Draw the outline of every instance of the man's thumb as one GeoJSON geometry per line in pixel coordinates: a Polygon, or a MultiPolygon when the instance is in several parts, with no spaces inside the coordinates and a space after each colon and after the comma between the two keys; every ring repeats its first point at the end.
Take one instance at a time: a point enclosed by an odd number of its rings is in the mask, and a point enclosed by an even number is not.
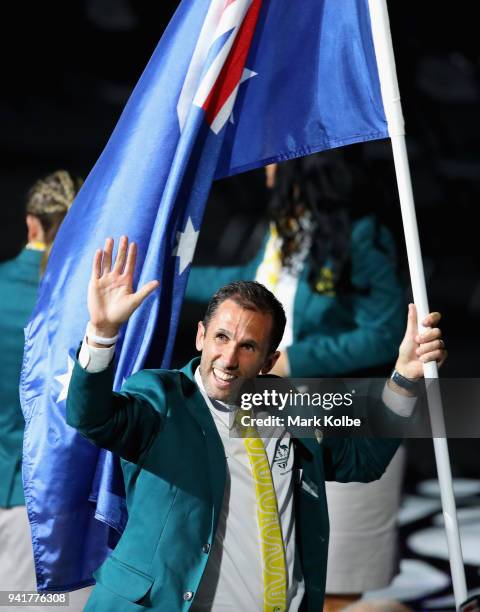
{"type": "Polygon", "coordinates": [[[408,306],[407,330],[406,331],[408,336],[416,336],[418,332],[417,312],[415,304],[411,303],[408,306]]]}
{"type": "Polygon", "coordinates": [[[155,280],[147,283],[137,292],[141,302],[156,289],[159,287],[159,281],[155,280]]]}

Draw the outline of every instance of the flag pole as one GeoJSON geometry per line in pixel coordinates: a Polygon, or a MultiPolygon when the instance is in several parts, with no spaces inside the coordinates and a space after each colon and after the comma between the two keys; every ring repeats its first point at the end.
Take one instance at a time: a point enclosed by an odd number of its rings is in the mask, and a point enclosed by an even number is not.
{"type": "MultiPolygon", "coordinates": [[[[387,119],[392,146],[406,245],[413,296],[418,315],[418,320],[422,321],[429,312],[429,308],[424,273],[405,138],[404,123],[394,57],[386,0],[369,0],[369,5],[373,37],[385,112],[387,119]]],[[[434,449],[437,468],[455,601],[457,610],[467,597],[466,582],[456,510],[448,448],[445,432],[443,409],[438,382],[431,385],[427,384],[427,398],[432,429],[434,449]]],[[[435,361],[424,365],[424,374],[427,381],[438,378],[438,370],[435,361]]],[[[426,329],[419,325],[419,333],[426,329]]]]}

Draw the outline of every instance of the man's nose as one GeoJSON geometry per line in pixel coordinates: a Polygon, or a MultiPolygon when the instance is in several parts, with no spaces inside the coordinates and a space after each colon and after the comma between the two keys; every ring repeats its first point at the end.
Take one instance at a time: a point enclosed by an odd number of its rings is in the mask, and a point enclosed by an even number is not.
{"type": "Polygon", "coordinates": [[[230,369],[236,369],[238,366],[238,348],[232,343],[225,347],[222,353],[222,359],[224,363],[224,367],[230,369]]]}

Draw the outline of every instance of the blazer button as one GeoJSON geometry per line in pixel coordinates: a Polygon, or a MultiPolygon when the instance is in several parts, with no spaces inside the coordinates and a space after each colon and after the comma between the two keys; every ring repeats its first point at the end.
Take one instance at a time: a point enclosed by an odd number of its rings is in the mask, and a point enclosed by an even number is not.
{"type": "Polygon", "coordinates": [[[208,554],[210,550],[210,543],[207,543],[203,545],[202,550],[205,554],[208,554]]]}
{"type": "Polygon", "coordinates": [[[183,600],[186,601],[191,601],[193,597],[194,593],[191,591],[186,591],[183,595],[183,600]]]}
{"type": "Polygon", "coordinates": [[[314,434],[318,444],[321,444],[323,439],[323,431],[317,428],[314,430],[314,434]]]}

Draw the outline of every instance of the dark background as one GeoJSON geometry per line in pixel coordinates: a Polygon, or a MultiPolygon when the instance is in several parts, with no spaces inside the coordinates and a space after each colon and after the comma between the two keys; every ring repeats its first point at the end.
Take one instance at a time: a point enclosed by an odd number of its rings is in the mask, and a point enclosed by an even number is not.
{"type": "MultiPolygon", "coordinates": [[[[29,186],[39,177],[60,167],[85,177],[101,152],[132,89],[155,46],[177,3],[164,1],[157,3],[134,0],[88,0],[44,3],[16,3],[8,8],[2,22],[2,97],[0,103],[0,170],[2,209],[0,260],[16,255],[25,241],[24,200],[29,186]]],[[[473,3],[463,0],[455,2],[454,12],[444,10],[444,4],[389,1],[391,24],[408,138],[408,147],[431,307],[444,313],[443,326],[450,354],[444,376],[478,376],[478,328],[480,320],[480,288],[477,211],[479,204],[480,178],[479,146],[480,142],[480,60],[473,3]]],[[[251,256],[261,238],[267,200],[262,170],[217,183],[213,189],[195,259],[201,263],[227,263],[251,256]]],[[[409,281],[389,141],[365,144],[363,154],[374,160],[376,172],[383,177],[386,187],[384,218],[396,234],[405,280],[409,281]]],[[[478,445],[452,443],[454,474],[478,476],[478,445]]],[[[199,311],[186,307],[178,342],[175,363],[192,354],[193,327],[199,311]]],[[[409,476],[411,480],[434,472],[429,443],[414,451],[409,476]]]]}

